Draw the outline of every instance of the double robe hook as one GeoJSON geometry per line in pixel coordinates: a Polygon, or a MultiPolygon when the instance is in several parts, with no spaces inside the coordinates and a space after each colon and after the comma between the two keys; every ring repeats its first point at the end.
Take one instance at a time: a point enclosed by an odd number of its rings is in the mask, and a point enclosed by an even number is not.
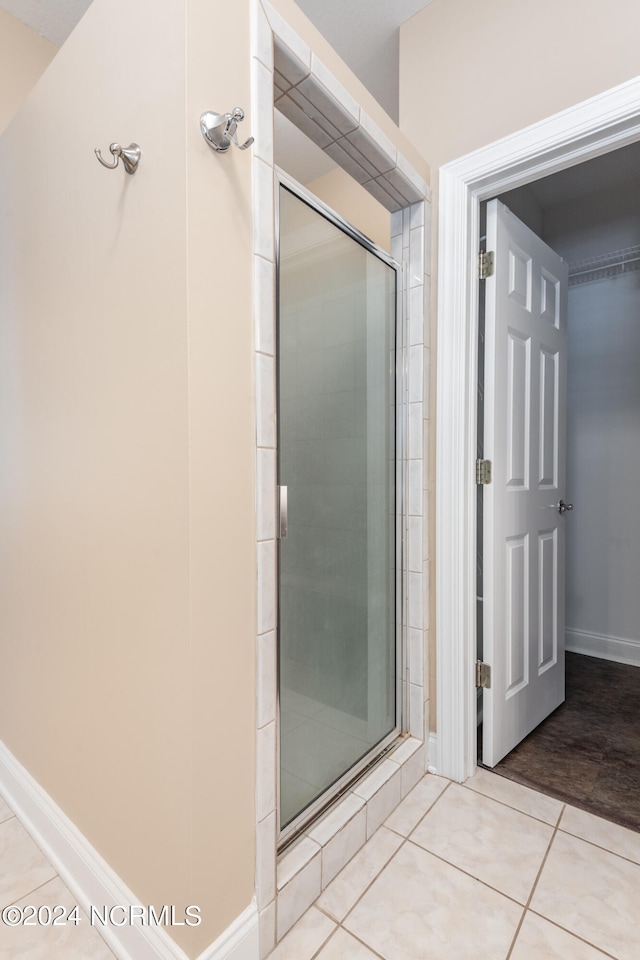
{"type": "Polygon", "coordinates": [[[254,141],[254,137],[249,137],[243,144],[239,144],[237,136],[237,124],[243,120],[245,115],[243,109],[236,106],[231,113],[219,114],[208,112],[203,113],[200,118],[200,126],[202,134],[209,146],[216,151],[224,153],[228,151],[232,142],[241,150],[247,149],[254,141]]]}
{"type": "Polygon", "coordinates": [[[114,163],[109,163],[104,160],[99,149],[96,147],[94,151],[97,158],[102,165],[108,169],[115,169],[118,165],[121,159],[126,173],[131,175],[135,173],[141,156],[141,149],[136,143],[132,143],[126,148],[122,147],[116,142],[110,144],[109,150],[114,158],[114,163]]]}

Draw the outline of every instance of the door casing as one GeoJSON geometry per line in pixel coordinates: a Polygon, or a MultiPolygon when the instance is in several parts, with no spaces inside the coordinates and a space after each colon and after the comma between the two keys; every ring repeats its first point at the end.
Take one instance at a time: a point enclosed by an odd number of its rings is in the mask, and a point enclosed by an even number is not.
{"type": "Polygon", "coordinates": [[[436,624],[437,728],[435,755],[429,767],[441,775],[460,782],[474,774],[477,762],[475,670],[476,650],[476,495],[474,461],[476,456],[478,295],[477,260],[481,202],[497,195],[640,139],[640,77],[603,93],[440,168],[439,214],[438,329],[437,364],[437,376],[436,490],[438,507],[436,521],[436,624]]]}

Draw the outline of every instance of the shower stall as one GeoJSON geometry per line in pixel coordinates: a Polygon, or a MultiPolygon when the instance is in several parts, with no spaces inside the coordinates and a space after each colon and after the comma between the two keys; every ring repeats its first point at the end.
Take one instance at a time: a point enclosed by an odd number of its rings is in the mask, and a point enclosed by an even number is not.
{"type": "Polygon", "coordinates": [[[397,364],[400,324],[396,323],[399,282],[398,266],[388,255],[283,174],[279,178],[278,323],[277,393],[279,528],[278,570],[279,702],[279,800],[281,841],[294,835],[396,739],[400,730],[400,555],[401,431],[397,430],[399,403],[397,364]]]}

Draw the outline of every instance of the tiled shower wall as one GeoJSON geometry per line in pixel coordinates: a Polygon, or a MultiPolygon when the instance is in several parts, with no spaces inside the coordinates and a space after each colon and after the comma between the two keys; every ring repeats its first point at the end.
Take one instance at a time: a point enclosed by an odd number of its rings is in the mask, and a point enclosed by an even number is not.
{"type": "Polygon", "coordinates": [[[261,956],[265,957],[343,866],[427,769],[428,707],[427,649],[428,631],[427,483],[429,343],[425,342],[428,277],[425,270],[425,240],[430,228],[430,192],[426,184],[311,50],[269,4],[254,0],[252,15],[252,105],[253,163],[257,517],[257,781],[256,793],[257,841],[256,885],[260,924],[261,956]],[[403,495],[404,732],[398,746],[281,856],[277,857],[277,651],[276,491],[275,184],[273,153],[273,119],[274,103],[392,213],[392,256],[403,263],[402,319],[403,327],[405,485],[403,495]]]}

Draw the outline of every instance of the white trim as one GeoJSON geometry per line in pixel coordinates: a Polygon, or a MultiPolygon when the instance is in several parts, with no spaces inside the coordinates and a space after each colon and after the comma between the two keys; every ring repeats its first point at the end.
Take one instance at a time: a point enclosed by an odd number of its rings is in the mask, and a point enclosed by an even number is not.
{"type": "Polygon", "coordinates": [[[437,752],[438,748],[437,743],[437,736],[435,733],[431,732],[428,737],[427,750],[427,772],[433,774],[437,774],[438,770],[436,765],[438,756],[437,752]]]}
{"type": "Polygon", "coordinates": [[[565,632],[565,647],[567,651],[625,664],[640,666],[640,640],[628,639],[612,636],[598,634],[568,628],[565,632]]]}
{"type": "MultiPolygon", "coordinates": [[[[86,838],[12,754],[0,741],[0,790],[20,821],[68,887],[82,909],[88,913],[90,906],[134,905],[141,902],[93,847],[86,838]]],[[[96,927],[119,960],[189,960],[188,956],[161,927],[136,925],[96,927]]],[[[254,901],[200,956],[197,960],[258,960],[258,912],[254,901]]]]}
{"type": "Polygon", "coordinates": [[[255,898],[251,903],[208,948],[199,955],[197,960],[258,960],[259,954],[259,937],[257,904],[255,898]]]}
{"type": "Polygon", "coordinates": [[[438,774],[460,781],[473,774],[476,764],[475,693],[473,682],[476,640],[475,617],[475,559],[476,555],[474,462],[476,454],[476,401],[477,281],[475,275],[480,201],[640,139],[640,78],[636,78],[442,167],[440,172],[436,491],[438,504],[436,531],[437,688],[438,774]]]}

